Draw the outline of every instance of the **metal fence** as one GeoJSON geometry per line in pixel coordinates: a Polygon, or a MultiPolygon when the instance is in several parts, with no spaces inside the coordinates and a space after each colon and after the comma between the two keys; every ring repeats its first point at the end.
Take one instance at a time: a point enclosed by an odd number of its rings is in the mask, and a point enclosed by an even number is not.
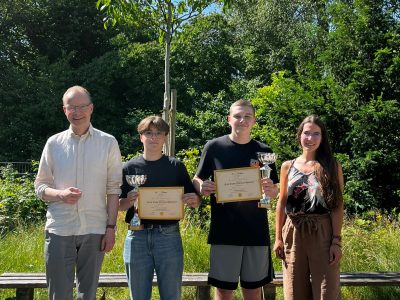
{"type": "Polygon", "coordinates": [[[31,162],[0,162],[0,167],[6,167],[10,165],[13,166],[11,167],[19,173],[17,174],[34,174],[34,171],[31,162]]]}

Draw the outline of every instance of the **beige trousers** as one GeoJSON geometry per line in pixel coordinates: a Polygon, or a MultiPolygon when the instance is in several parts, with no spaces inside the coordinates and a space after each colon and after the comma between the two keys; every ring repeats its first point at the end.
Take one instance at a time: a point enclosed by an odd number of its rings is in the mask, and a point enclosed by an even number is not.
{"type": "Polygon", "coordinates": [[[333,265],[329,265],[329,252],[332,236],[332,230],[331,219],[329,214],[323,215],[307,215],[292,217],[288,216],[282,230],[284,244],[285,258],[283,262],[284,300],[336,300],[341,299],[340,288],[340,269],[338,264],[333,265]]]}

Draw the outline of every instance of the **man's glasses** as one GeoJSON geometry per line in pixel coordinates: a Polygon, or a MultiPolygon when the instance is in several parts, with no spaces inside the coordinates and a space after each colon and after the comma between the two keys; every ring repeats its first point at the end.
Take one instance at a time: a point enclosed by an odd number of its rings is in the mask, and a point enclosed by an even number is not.
{"type": "Polygon", "coordinates": [[[73,111],[78,112],[76,111],[85,112],[87,110],[92,103],[89,103],[89,104],[77,106],[71,105],[65,105],[64,107],[67,111],[71,112],[73,111]]]}

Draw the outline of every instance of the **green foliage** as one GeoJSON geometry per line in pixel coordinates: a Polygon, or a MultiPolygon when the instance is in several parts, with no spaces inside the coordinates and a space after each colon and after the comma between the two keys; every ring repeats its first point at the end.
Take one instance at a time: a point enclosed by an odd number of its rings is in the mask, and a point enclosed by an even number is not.
{"type": "Polygon", "coordinates": [[[225,17],[213,13],[212,15],[205,17],[200,16],[191,22],[185,25],[177,40],[172,44],[171,73],[172,78],[171,84],[177,87],[179,102],[179,110],[187,114],[202,108],[203,105],[209,101],[203,94],[209,94],[214,95],[218,93],[222,90],[228,90],[231,83],[233,74],[238,73],[238,60],[232,54],[232,46],[234,42],[233,28],[228,23],[225,17]]]}
{"type": "Polygon", "coordinates": [[[215,98],[208,94],[203,94],[202,97],[210,99],[208,103],[206,102],[205,106],[194,111],[194,115],[188,115],[181,113],[177,113],[177,149],[183,149],[193,147],[202,148],[207,140],[211,139],[218,136],[229,133],[229,126],[226,120],[228,113],[230,104],[226,103],[224,97],[224,93],[220,93],[215,98]]]}
{"type": "Polygon", "coordinates": [[[34,191],[33,180],[29,175],[21,176],[10,166],[0,168],[1,173],[0,178],[0,236],[14,229],[19,226],[27,227],[33,224],[44,221],[46,206],[43,201],[37,198],[34,191]]]}
{"type": "Polygon", "coordinates": [[[352,129],[349,133],[347,139],[351,147],[351,151],[353,155],[348,163],[348,182],[346,186],[346,190],[353,204],[362,208],[379,208],[389,211],[400,206],[400,174],[397,170],[398,162],[400,159],[400,140],[399,136],[400,126],[400,115],[399,106],[397,101],[382,101],[381,96],[376,99],[373,99],[359,110],[353,117],[351,124],[352,129]]]}
{"type": "Polygon", "coordinates": [[[255,137],[267,142],[274,150],[278,152],[281,160],[289,159],[295,156],[298,151],[298,144],[296,140],[296,136],[297,127],[305,116],[312,114],[319,114],[323,116],[326,109],[326,100],[322,97],[318,95],[318,90],[316,91],[313,86],[308,86],[304,83],[286,76],[284,72],[280,72],[272,75],[272,81],[271,85],[260,88],[257,94],[251,99],[256,108],[257,124],[254,131],[255,137]]]}
{"type": "Polygon", "coordinates": [[[169,43],[174,34],[181,26],[184,22],[198,15],[212,3],[220,2],[213,0],[201,0],[165,1],[157,1],[153,0],[147,1],[140,1],[134,0],[130,1],[118,0],[98,0],[96,6],[105,16],[103,19],[105,29],[109,28],[118,24],[128,24],[134,28],[144,24],[157,32],[158,30],[159,40],[162,43],[166,42],[169,43]]]}
{"type": "Polygon", "coordinates": [[[0,155],[0,160],[15,161],[38,159],[46,139],[50,135],[66,127],[61,108],[61,98],[67,87],[77,83],[74,67],[87,62],[93,57],[101,55],[107,48],[107,40],[109,33],[103,33],[101,22],[97,17],[95,7],[91,8],[91,1],[39,1],[6,0],[0,2],[0,68],[5,71],[0,73],[0,124],[3,129],[0,134],[0,143],[6,145],[0,155]],[[64,21],[69,18],[69,23],[64,21]]]}
{"type": "Polygon", "coordinates": [[[361,1],[352,1],[352,5],[339,1],[335,1],[326,9],[331,16],[332,30],[328,35],[328,45],[321,55],[324,64],[329,65],[329,70],[338,81],[350,86],[358,94],[359,100],[365,103],[375,96],[382,95],[384,99],[399,99],[399,76],[386,76],[395,70],[399,72],[399,21],[398,17],[400,9],[398,1],[361,1]]]}
{"type": "MultiPolygon", "coordinates": [[[[298,28],[300,22],[293,17],[296,11],[298,5],[297,1],[283,0],[278,1],[274,0],[241,0],[232,2],[232,7],[227,13],[231,16],[228,20],[235,33],[235,46],[233,49],[234,54],[241,63],[240,71],[240,75],[246,78],[259,78],[263,84],[269,83],[271,73],[281,70],[289,70],[294,71],[295,67],[290,47],[290,43],[296,35],[296,32],[304,32],[303,28],[298,28]]],[[[307,3],[303,3],[303,8],[308,7],[307,3]]]]}
{"type": "Polygon", "coordinates": [[[177,153],[176,157],[182,161],[185,165],[185,166],[190,176],[192,179],[196,172],[198,164],[200,160],[200,150],[196,148],[192,148],[192,149],[183,150],[177,153]]]}
{"type": "MultiPolygon", "coordinates": [[[[185,227],[189,227],[194,228],[198,227],[204,229],[208,229],[210,221],[210,201],[209,197],[203,197],[200,205],[198,208],[194,209],[186,207],[185,210],[185,227]]],[[[200,158],[200,151],[196,148],[192,148],[194,149],[183,150],[177,153],[177,156],[185,165],[191,178],[193,178],[196,172],[197,168],[200,158]]]]}

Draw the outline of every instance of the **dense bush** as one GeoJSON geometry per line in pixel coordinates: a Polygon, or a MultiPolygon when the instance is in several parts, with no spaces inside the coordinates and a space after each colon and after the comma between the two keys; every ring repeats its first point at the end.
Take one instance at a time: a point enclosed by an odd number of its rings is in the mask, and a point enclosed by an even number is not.
{"type": "Polygon", "coordinates": [[[6,167],[1,167],[0,184],[0,234],[2,235],[15,228],[18,226],[28,226],[39,222],[43,222],[45,218],[46,206],[44,202],[36,197],[34,190],[32,175],[21,175],[9,165],[6,167]]]}
{"type": "MultiPolygon", "coordinates": [[[[200,205],[198,208],[194,209],[186,207],[185,216],[186,224],[197,227],[204,228],[209,228],[210,216],[210,201],[209,197],[203,197],[200,205]]],[[[185,165],[192,179],[195,174],[200,157],[200,151],[196,148],[192,148],[194,149],[183,150],[178,153],[177,156],[185,165]]]]}

